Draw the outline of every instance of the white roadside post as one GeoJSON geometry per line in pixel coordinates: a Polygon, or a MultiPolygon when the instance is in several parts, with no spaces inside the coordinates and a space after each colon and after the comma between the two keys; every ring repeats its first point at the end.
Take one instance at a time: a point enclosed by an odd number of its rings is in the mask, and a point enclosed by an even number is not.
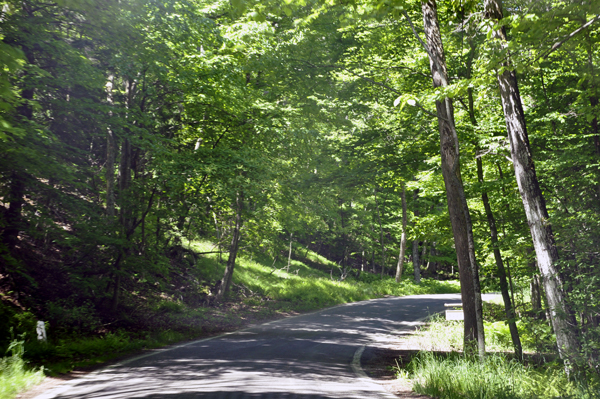
{"type": "Polygon", "coordinates": [[[47,342],[47,337],[46,332],[45,325],[44,321],[39,321],[38,320],[36,329],[38,341],[47,342]]]}

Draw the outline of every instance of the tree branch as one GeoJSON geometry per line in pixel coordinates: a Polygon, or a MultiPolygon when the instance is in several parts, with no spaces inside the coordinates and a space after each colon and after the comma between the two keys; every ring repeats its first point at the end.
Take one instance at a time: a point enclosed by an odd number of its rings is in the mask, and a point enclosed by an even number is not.
{"type": "Polygon", "coordinates": [[[600,15],[596,15],[596,16],[574,31],[572,32],[563,39],[554,43],[550,50],[544,55],[537,58],[536,61],[541,58],[545,59],[553,52],[562,46],[566,42],[598,20],[600,20],[600,15]]]}
{"type": "Polygon", "coordinates": [[[403,11],[403,14],[407,20],[412,30],[414,35],[423,47],[427,54],[431,62],[433,62],[439,70],[445,70],[439,64],[433,56],[425,42],[421,39],[412,21],[408,15],[407,11],[403,11]]]}

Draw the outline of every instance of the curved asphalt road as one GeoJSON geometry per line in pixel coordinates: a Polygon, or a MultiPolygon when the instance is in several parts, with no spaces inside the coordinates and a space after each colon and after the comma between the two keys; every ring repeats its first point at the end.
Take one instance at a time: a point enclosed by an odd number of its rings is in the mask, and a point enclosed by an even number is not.
{"type": "Polygon", "coordinates": [[[365,376],[360,367],[360,356],[365,346],[384,347],[393,344],[397,335],[420,324],[420,320],[430,314],[443,311],[445,302],[460,301],[460,294],[442,294],[384,298],[342,305],[309,314],[275,321],[232,333],[193,342],[137,357],[61,385],[35,398],[38,399],[103,399],[124,398],[173,399],[209,398],[238,399],[281,398],[286,399],[365,398],[396,398],[365,376]]]}

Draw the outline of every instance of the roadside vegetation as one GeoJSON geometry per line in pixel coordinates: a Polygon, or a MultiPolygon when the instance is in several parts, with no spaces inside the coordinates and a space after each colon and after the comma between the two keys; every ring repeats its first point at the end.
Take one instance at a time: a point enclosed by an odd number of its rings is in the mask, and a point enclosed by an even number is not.
{"type": "MultiPolygon", "coordinates": [[[[48,342],[38,342],[35,331],[36,321],[33,314],[27,312],[17,313],[9,321],[18,339],[13,339],[7,349],[12,355],[1,360],[0,379],[0,399],[9,398],[43,379],[44,374],[54,375],[68,372],[75,368],[90,368],[111,360],[145,350],[242,328],[251,324],[349,302],[371,299],[389,295],[399,296],[434,293],[457,293],[460,289],[456,280],[443,281],[424,279],[417,285],[409,278],[397,284],[392,276],[382,277],[368,272],[347,274],[335,263],[303,247],[298,247],[296,252],[305,258],[301,260],[292,260],[288,271],[287,260],[276,262],[269,258],[246,254],[238,257],[232,289],[224,302],[213,303],[211,287],[217,285],[225,267],[217,253],[198,257],[188,277],[200,282],[195,293],[187,296],[154,292],[132,291],[125,301],[131,305],[123,320],[117,320],[114,327],[103,325],[98,317],[88,307],[75,308],[74,313],[67,318],[66,314],[70,309],[65,309],[62,318],[48,324],[48,342]]],[[[186,246],[187,254],[209,252],[214,248],[213,242],[190,242],[186,246]]]]}
{"type": "Polygon", "coordinates": [[[463,323],[459,321],[447,321],[442,314],[434,316],[428,325],[420,329],[407,339],[407,345],[412,348],[420,348],[420,352],[403,364],[398,363],[396,370],[398,378],[410,380],[415,392],[441,399],[550,399],[557,398],[590,399],[600,398],[600,380],[597,374],[591,371],[569,378],[557,353],[555,337],[547,321],[538,315],[534,315],[525,303],[520,303],[520,309],[523,313],[517,324],[523,345],[524,359],[517,359],[514,355],[510,334],[500,304],[493,302],[485,302],[484,309],[486,344],[489,351],[482,362],[478,357],[465,355],[463,351],[463,323]]]}
{"type": "Polygon", "coordinates": [[[7,351],[11,355],[0,359],[0,399],[8,399],[12,398],[20,392],[23,391],[40,382],[44,379],[44,374],[43,369],[33,369],[27,366],[23,358],[24,348],[22,340],[13,340],[10,345],[7,351]]]}

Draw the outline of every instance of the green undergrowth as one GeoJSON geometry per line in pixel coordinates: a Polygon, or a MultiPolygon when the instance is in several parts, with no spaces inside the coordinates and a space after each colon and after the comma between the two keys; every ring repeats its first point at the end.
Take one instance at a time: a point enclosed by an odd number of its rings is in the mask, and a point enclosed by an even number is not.
{"type": "Polygon", "coordinates": [[[513,349],[508,327],[504,321],[498,320],[502,318],[496,303],[484,303],[485,330],[487,355],[484,362],[462,355],[464,325],[460,322],[445,320],[443,316],[437,315],[432,318],[428,326],[420,329],[408,339],[408,346],[418,348],[422,350],[406,364],[400,364],[396,370],[399,377],[412,381],[414,391],[441,399],[541,399],[550,398],[594,399],[600,398],[600,381],[597,374],[590,373],[576,381],[569,380],[562,365],[557,359],[556,348],[552,345],[553,337],[545,321],[525,318],[517,323],[525,354],[523,363],[516,361],[512,355],[513,349]]]}
{"type": "MultiPolygon", "coordinates": [[[[428,351],[462,351],[464,327],[462,321],[446,321],[443,315],[435,315],[428,326],[409,338],[416,346],[428,351]]],[[[556,355],[555,339],[550,326],[541,320],[523,318],[516,322],[524,352],[532,354],[543,354],[556,355]]],[[[512,352],[513,348],[509,328],[505,321],[494,321],[484,320],[484,326],[486,341],[486,349],[491,352],[512,352]]],[[[484,309],[495,305],[484,302],[484,309]]]]}
{"type": "Polygon", "coordinates": [[[432,352],[420,352],[409,364],[404,374],[413,381],[413,390],[419,393],[442,399],[548,399],[557,398],[592,399],[600,397],[600,382],[596,376],[590,375],[583,381],[570,381],[560,364],[554,362],[541,366],[524,364],[501,354],[489,354],[482,363],[477,358],[469,358],[455,352],[448,355],[437,355],[432,352]]]}

